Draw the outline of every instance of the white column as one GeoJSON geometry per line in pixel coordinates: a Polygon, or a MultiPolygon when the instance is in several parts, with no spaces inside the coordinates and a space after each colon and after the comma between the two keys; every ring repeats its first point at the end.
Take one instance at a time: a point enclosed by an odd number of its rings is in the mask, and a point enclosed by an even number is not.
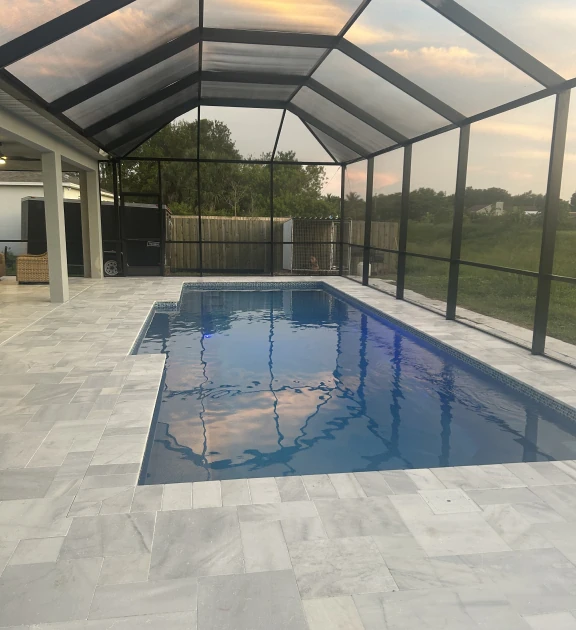
{"type": "Polygon", "coordinates": [[[103,279],[103,262],[102,239],[101,216],[101,206],[99,177],[98,170],[85,172],[86,179],[88,215],[90,260],[91,278],[99,279],[103,279]]]}
{"type": "Polygon", "coordinates": [[[64,212],[62,171],[61,162],[61,156],[57,153],[42,153],[42,165],[44,192],[46,229],[50,285],[50,298],[52,302],[67,302],[69,297],[64,212]]]}
{"type": "Polygon", "coordinates": [[[88,195],[88,189],[86,173],[87,172],[81,171],[79,173],[81,216],[82,239],[83,255],[84,277],[89,279],[91,276],[90,236],[89,224],[88,195]]]}
{"type": "Polygon", "coordinates": [[[99,279],[103,278],[103,265],[100,194],[98,171],[80,171],[81,210],[82,214],[82,234],[84,258],[84,276],[99,279]]]}

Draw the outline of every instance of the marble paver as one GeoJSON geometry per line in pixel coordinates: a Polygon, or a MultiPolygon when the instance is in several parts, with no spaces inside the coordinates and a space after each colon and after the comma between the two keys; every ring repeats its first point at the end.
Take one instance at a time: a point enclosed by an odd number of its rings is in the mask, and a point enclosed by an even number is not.
{"type": "MultiPolygon", "coordinates": [[[[370,472],[147,486],[136,486],[164,363],[164,356],[128,354],[155,300],[178,300],[182,278],[71,280],[71,302],[63,305],[49,304],[47,287],[20,287],[0,281],[0,629],[37,630],[270,630],[479,630],[576,629],[576,461],[524,463],[425,470],[370,472]]],[[[471,329],[342,278],[327,278],[326,282],[455,347],[569,404],[576,402],[576,371],[471,329]]]]}

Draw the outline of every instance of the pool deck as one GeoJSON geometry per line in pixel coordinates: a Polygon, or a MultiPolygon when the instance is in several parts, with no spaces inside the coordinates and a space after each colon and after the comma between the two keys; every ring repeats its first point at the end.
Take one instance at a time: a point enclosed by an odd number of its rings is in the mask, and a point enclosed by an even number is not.
{"type": "MultiPolygon", "coordinates": [[[[71,302],[58,306],[48,303],[48,287],[19,287],[9,280],[0,281],[0,628],[46,630],[440,630],[576,630],[576,461],[500,465],[140,486],[136,484],[163,369],[163,355],[128,355],[154,301],[178,300],[183,278],[121,278],[101,281],[71,280],[71,302]]],[[[524,349],[342,278],[321,278],[333,286],[528,385],[571,406],[576,406],[576,369],[542,357],[533,357],[524,349]]],[[[205,278],[232,282],[256,278],[205,278]]]]}

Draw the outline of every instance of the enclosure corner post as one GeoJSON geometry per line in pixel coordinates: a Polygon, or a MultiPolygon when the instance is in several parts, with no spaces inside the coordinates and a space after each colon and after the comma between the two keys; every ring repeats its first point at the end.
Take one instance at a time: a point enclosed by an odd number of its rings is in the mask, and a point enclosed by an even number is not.
{"type": "Polygon", "coordinates": [[[275,251],[274,234],[274,164],[272,160],[269,165],[270,171],[270,275],[274,277],[274,249],[275,251]]]}
{"type": "Polygon", "coordinates": [[[201,197],[202,193],[201,182],[200,146],[201,142],[201,106],[198,107],[197,124],[197,136],[196,159],[196,167],[197,175],[196,179],[197,191],[197,203],[198,225],[198,255],[197,259],[199,268],[199,274],[201,278],[203,275],[203,254],[202,221],[202,208],[201,197]]]}
{"type": "Polygon", "coordinates": [[[401,209],[399,229],[398,250],[397,285],[396,290],[396,299],[403,300],[404,298],[405,275],[406,269],[406,254],[408,227],[410,186],[412,153],[412,145],[408,145],[404,148],[403,175],[401,199],[401,209]]]}
{"type": "Polygon", "coordinates": [[[158,177],[157,175],[158,189],[159,209],[161,220],[161,248],[160,252],[161,260],[161,272],[162,276],[166,276],[166,212],[164,208],[162,176],[162,163],[158,159],[157,164],[158,177]]]}
{"type": "Polygon", "coordinates": [[[369,284],[370,268],[371,223],[372,221],[373,195],[374,158],[369,158],[367,162],[367,174],[366,197],[365,226],[363,251],[362,284],[366,286],[369,284]]]}
{"type": "Polygon", "coordinates": [[[560,195],[566,140],[570,99],[570,89],[557,94],[556,101],[545,204],[543,219],[543,227],[537,291],[532,344],[532,353],[539,355],[544,353],[546,340],[551,290],[551,276],[553,272],[554,255],[560,200],[560,195]]]}
{"type": "Polygon", "coordinates": [[[342,163],[341,168],[341,181],[340,204],[340,224],[339,245],[340,249],[339,272],[340,277],[344,275],[344,246],[345,242],[344,237],[345,216],[344,218],[345,200],[345,187],[346,165],[342,163]]]}
{"type": "Polygon", "coordinates": [[[452,231],[449,276],[447,298],[446,319],[454,320],[456,316],[462,237],[465,202],[467,172],[470,138],[470,125],[464,125],[460,130],[456,182],[454,201],[454,210],[452,231]]]}

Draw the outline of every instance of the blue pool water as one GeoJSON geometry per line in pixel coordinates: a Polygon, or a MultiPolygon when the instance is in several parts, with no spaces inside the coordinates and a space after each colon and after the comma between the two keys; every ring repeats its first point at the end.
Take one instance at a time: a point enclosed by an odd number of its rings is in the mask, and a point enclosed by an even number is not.
{"type": "Polygon", "coordinates": [[[179,313],[156,313],[140,346],[139,353],[166,353],[166,370],[142,482],[154,483],[499,463],[576,458],[576,423],[401,329],[376,318],[322,290],[248,291],[183,291],[179,313]]]}

